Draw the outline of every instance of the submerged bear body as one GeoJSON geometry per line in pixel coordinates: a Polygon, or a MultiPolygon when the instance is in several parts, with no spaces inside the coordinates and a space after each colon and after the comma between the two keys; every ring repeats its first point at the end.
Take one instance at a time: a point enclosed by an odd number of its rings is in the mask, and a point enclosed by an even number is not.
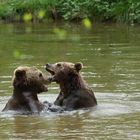
{"type": "Polygon", "coordinates": [[[62,93],[61,92],[54,103],[56,105],[61,106],[65,108],[67,109],[65,110],[70,110],[84,108],[92,107],[96,105],[97,103],[96,99],[95,98],[92,94],[93,94],[93,92],[89,90],[88,92],[86,89],[86,91],[83,89],[79,90],[75,90],[71,91],[69,96],[66,96],[62,93]],[[85,94],[86,92],[86,96],[85,94]]]}

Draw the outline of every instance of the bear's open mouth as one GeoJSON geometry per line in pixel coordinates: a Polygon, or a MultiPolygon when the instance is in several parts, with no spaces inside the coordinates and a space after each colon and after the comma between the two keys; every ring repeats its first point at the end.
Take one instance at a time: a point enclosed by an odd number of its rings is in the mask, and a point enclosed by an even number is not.
{"type": "Polygon", "coordinates": [[[49,69],[49,68],[46,67],[46,69],[51,75],[55,75],[55,72],[54,71],[49,69]]]}

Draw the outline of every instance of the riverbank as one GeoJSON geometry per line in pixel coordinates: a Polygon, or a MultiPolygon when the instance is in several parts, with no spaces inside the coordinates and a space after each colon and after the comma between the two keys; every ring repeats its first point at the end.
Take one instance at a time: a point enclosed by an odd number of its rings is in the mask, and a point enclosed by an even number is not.
{"type": "Polygon", "coordinates": [[[1,21],[12,22],[44,22],[50,20],[59,21],[57,20],[74,21],[82,21],[80,20],[87,18],[91,20],[89,21],[108,22],[118,22],[134,24],[135,23],[140,23],[140,2],[137,0],[126,0],[128,1],[121,0],[117,1],[117,0],[113,1],[107,0],[67,0],[68,1],[62,0],[21,0],[23,1],[15,0],[1,0],[0,3],[0,19],[1,21]]]}

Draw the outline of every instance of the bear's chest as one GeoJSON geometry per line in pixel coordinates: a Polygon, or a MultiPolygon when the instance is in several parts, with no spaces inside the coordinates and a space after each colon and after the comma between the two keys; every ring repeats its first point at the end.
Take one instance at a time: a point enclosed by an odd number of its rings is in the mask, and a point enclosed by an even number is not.
{"type": "Polygon", "coordinates": [[[79,98],[75,95],[70,95],[68,96],[63,98],[62,105],[63,106],[67,108],[73,108],[74,107],[76,102],[78,99],[79,98]]]}

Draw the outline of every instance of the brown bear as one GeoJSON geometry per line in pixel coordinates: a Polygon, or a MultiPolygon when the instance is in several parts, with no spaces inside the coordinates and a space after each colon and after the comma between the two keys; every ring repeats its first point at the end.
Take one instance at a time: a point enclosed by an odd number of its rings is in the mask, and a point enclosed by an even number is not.
{"type": "Polygon", "coordinates": [[[46,64],[46,69],[52,76],[50,77],[50,81],[58,83],[60,86],[60,92],[57,98],[54,103],[54,104],[62,107],[66,109],[67,110],[71,110],[83,108],[87,108],[92,107],[97,105],[97,102],[93,92],[88,86],[85,82],[81,76],[80,71],[82,68],[82,63],[75,63],[75,64],[67,62],[57,62],[59,63],[51,64],[46,64]]]}
{"type": "Polygon", "coordinates": [[[38,113],[43,110],[44,106],[45,107],[38,99],[38,98],[37,94],[42,92],[46,92],[48,90],[47,87],[48,81],[46,76],[39,70],[37,68],[24,66],[21,66],[16,69],[15,68],[13,79],[12,81],[13,85],[13,93],[12,97],[11,97],[6,105],[2,111],[6,111],[11,110],[17,111],[23,113],[38,113]]]}

